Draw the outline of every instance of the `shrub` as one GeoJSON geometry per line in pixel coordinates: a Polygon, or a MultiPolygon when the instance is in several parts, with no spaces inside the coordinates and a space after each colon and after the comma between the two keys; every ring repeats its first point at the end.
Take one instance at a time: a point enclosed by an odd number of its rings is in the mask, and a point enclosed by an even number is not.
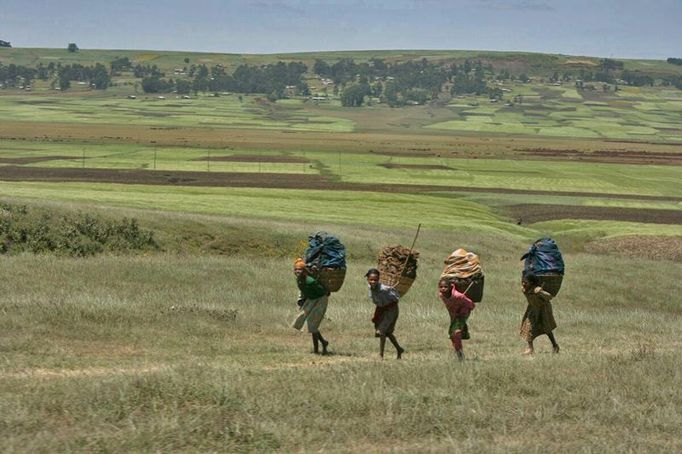
{"type": "Polygon", "coordinates": [[[57,213],[47,210],[29,209],[25,206],[12,205],[0,202],[0,253],[17,253],[21,252],[44,253],[81,257],[93,255],[104,252],[127,252],[159,249],[152,232],[141,228],[136,219],[113,220],[86,213],[57,213]]]}

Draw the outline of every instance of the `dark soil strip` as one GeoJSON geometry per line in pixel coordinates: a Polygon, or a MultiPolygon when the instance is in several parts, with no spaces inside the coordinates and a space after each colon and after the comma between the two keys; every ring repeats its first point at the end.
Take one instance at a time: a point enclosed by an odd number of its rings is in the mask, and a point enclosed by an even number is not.
{"type": "Polygon", "coordinates": [[[34,157],[0,158],[0,163],[7,164],[18,164],[18,165],[35,163],[56,160],[63,160],[82,159],[82,157],[70,156],[46,156],[44,157],[34,157]]]}
{"type": "Polygon", "coordinates": [[[600,150],[592,152],[584,152],[577,150],[570,149],[566,150],[542,148],[523,148],[514,150],[522,152],[527,156],[555,158],[607,163],[636,164],[677,165],[682,165],[682,153],[669,153],[617,150],[600,150]]]}
{"type": "Polygon", "coordinates": [[[133,169],[127,170],[82,168],[55,168],[8,166],[0,166],[0,180],[11,181],[80,182],[90,182],[132,184],[198,186],[215,187],[239,187],[363,191],[414,193],[442,193],[446,192],[491,193],[609,198],[622,199],[667,201],[682,202],[682,197],[600,193],[529,190],[431,185],[349,183],[334,182],[322,175],[277,173],[160,171],[133,169]]]}
{"type": "Polygon", "coordinates": [[[369,153],[385,156],[398,157],[419,157],[436,156],[440,156],[439,154],[432,152],[428,149],[424,149],[416,150],[418,149],[413,149],[408,151],[403,152],[381,151],[376,151],[370,150],[369,153]]]}
{"type": "Polygon", "coordinates": [[[324,185],[324,179],[318,175],[269,173],[223,172],[160,171],[131,169],[126,170],[87,168],[83,169],[73,168],[50,168],[5,166],[0,168],[0,180],[13,181],[77,182],[90,182],[132,184],[157,185],[201,186],[212,187],[251,187],[274,188],[316,188],[324,185]]]}
{"type": "Polygon", "coordinates": [[[428,170],[455,170],[452,168],[447,166],[441,165],[430,165],[408,164],[384,163],[379,165],[388,169],[405,169],[428,170]]]}
{"type": "Polygon", "coordinates": [[[193,161],[240,162],[248,162],[279,163],[308,163],[312,161],[301,157],[293,156],[278,156],[266,155],[262,156],[254,155],[233,155],[231,156],[226,156],[204,157],[196,159],[193,161]]]}
{"type": "Polygon", "coordinates": [[[682,262],[682,236],[673,237],[661,236],[653,236],[631,235],[594,241],[590,242],[586,248],[591,252],[602,254],[623,256],[638,259],[645,258],[653,260],[665,259],[677,262],[682,262]]]}
{"type": "Polygon", "coordinates": [[[682,210],[652,209],[582,206],[538,204],[519,204],[505,207],[504,212],[515,220],[519,220],[525,225],[548,220],[569,219],[610,220],[662,224],[682,225],[682,210]]]}

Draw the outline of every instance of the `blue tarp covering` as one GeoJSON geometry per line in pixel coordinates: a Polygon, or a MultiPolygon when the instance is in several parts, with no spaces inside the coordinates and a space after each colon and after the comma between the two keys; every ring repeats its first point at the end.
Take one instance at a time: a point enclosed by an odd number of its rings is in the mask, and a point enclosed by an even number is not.
{"type": "Polygon", "coordinates": [[[309,236],[309,246],[305,251],[305,260],[308,265],[314,265],[320,268],[346,268],[346,254],[345,247],[338,238],[325,232],[318,232],[309,236]]]}
{"type": "Polygon", "coordinates": [[[524,267],[524,273],[542,274],[543,273],[555,273],[563,275],[565,270],[563,258],[555,241],[549,238],[541,238],[532,244],[527,253],[522,256],[520,260],[525,260],[524,267]]]}

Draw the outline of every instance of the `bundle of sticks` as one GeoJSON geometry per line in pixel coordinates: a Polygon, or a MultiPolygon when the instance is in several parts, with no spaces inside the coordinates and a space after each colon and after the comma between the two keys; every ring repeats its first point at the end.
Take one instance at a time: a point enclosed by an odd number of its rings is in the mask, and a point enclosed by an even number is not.
{"type": "Polygon", "coordinates": [[[378,268],[382,274],[385,273],[408,277],[412,279],[416,279],[417,264],[419,252],[400,245],[390,245],[383,248],[380,252],[378,258],[378,268]]]}

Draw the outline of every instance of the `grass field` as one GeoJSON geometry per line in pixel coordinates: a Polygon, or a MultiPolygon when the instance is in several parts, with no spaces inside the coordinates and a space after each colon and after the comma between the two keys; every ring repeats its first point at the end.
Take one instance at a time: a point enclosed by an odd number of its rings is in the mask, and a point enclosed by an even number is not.
{"type": "MultiPolygon", "coordinates": [[[[337,102],[315,104],[301,98],[270,103],[258,96],[201,96],[190,99],[125,98],[135,87],[123,84],[101,94],[76,87],[72,93],[55,94],[42,86],[32,93],[0,90],[0,201],[65,219],[74,212],[114,219],[133,218],[153,233],[158,246],[143,253],[110,253],[82,259],[60,255],[4,254],[0,264],[0,435],[4,452],[429,452],[681,452],[682,398],[678,390],[682,376],[679,281],[682,269],[681,92],[661,87],[585,93],[571,87],[534,83],[508,85],[507,97],[522,95],[523,101],[510,106],[480,98],[456,98],[447,106],[341,108],[337,102]],[[339,235],[348,248],[348,274],[342,290],[332,295],[322,330],[331,343],[331,356],[312,356],[309,336],[290,329],[297,294],[290,265],[305,247],[307,235],[320,229],[339,235]],[[397,336],[408,352],[401,361],[378,358],[364,276],[384,244],[410,244],[418,223],[422,226],[416,248],[421,252],[417,281],[402,301],[397,336]],[[522,255],[532,240],[547,235],[558,240],[568,271],[554,307],[561,353],[553,356],[548,340],[539,338],[535,357],[523,357],[518,325],[526,304],[519,287],[522,255]],[[472,339],[465,342],[466,362],[455,363],[447,335],[448,315],[435,295],[444,257],[460,246],[479,253],[486,276],[485,296],[470,320],[472,339]]],[[[0,49],[1,63],[94,62],[123,56],[171,70],[189,56],[192,63],[257,64],[279,59],[312,62],[315,58],[400,59],[426,56],[433,59],[498,58],[515,65],[521,58],[541,74],[551,67],[599,64],[596,58],[532,54],[455,51],[389,51],[256,56],[134,51],[0,49]]],[[[626,61],[629,70],[650,66],[663,74],[679,70],[661,62],[626,61]]],[[[0,210],[0,228],[11,222],[5,209],[0,210]]],[[[13,246],[0,237],[2,251],[13,246]]]]}
{"type": "MultiPolygon", "coordinates": [[[[681,266],[671,263],[659,270],[658,284],[640,293],[639,275],[628,259],[567,253],[570,274],[555,304],[561,355],[550,355],[548,342],[538,341],[539,354],[532,360],[519,356],[523,344],[515,333],[525,304],[518,290],[519,255],[525,243],[484,233],[464,234],[426,229],[419,243],[422,259],[420,278],[402,303],[397,335],[407,350],[404,360],[378,360],[370,323],[371,305],[366,299],[362,274],[372,263],[371,254],[387,239],[404,239],[406,231],[337,226],[334,231],[347,240],[354,258],[345,287],[332,300],[324,326],[334,354],[326,358],[309,355],[309,338],[286,327],[293,314],[295,294],[288,258],[155,256],[138,258],[104,257],[81,260],[24,256],[3,259],[2,274],[15,277],[2,283],[4,297],[2,390],[3,440],[8,451],[94,450],[291,451],[479,450],[504,452],[543,448],[566,453],[577,450],[667,452],[679,450],[680,399],[676,389],[680,379],[679,304],[672,298],[681,266]],[[472,340],[465,343],[468,360],[463,364],[454,363],[446,334],[447,316],[434,294],[441,258],[459,244],[476,249],[483,258],[487,274],[486,295],[471,319],[472,340]],[[580,277],[581,270],[590,270],[593,280],[580,277]]],[[[273,225],[293,230],[293,235],[305,235],[305,225],[273,225]]]]}

